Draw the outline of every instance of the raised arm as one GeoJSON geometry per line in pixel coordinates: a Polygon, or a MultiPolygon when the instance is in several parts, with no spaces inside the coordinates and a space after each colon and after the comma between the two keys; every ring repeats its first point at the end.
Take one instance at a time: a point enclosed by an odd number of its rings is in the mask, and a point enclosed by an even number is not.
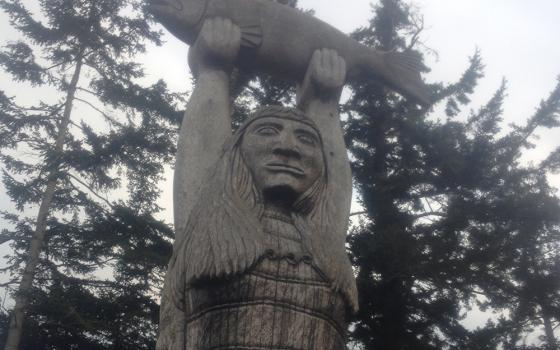
{"type": "Polygon", "coordinates": [[[239,28],[228,19],[214,18],[206,20],[196,42],[191,48],[189,54],[189,63],[192,71],[197,78],[194,90],[188,103],[180,132],[178,144],[174,177],[174,219],[177,238],[181,235],[187,222],[189,214],[198,196],[201,187],[205,182],[208,172],[218,159],[224,143],[231,135],[231,119],[229,86],[231,70],[240,48],[241,35],[239,28]]]}
{"type": "Polygon", "coordinates": [[[335,203],[340,214],[340,220],[334,220],[342,225],[346,226],[351,204],[352,180],[350,166],[339,117],[338,106],[342,89],[345,83],[346,73],[346,63],[334,50],[323,49],[315,52],[310,62],[306,76],[304,81],[298,90],[298,108],[305,112],[307,116],[315,122],[321,132],[327,165],[329,188],[329,194],[331,198],[331,203],[335,203]]]}

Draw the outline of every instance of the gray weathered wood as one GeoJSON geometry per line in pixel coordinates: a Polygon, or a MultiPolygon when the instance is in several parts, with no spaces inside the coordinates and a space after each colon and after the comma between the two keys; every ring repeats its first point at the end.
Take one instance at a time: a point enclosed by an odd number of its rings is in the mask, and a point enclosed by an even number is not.
{"type": "Polygon", "coordinates": [[[242,49],[236,63],[239,67],[252,72],[257,70],[266,72],[281,78],[301,81],[306,73],[308,63],[316,50],[326,48],[335,50],[346,60],[349,79],[354,80],[369,76],[381,79],[389,86],[423,104],[429,104],[430,100],[429,91],[423,83],[419,73],[423,66],[419,57],[412,53],[381,52],[362,45],[328,24],[314,17],[292,8],[269,0],[151,0],[151,11],[166,28],[179,38],[189,44],[194,43],[205,19],[218,17],[227,18],[240,27],[242,35],[242,49]]]}
{"type": "Polygon", "coordinates": [[[157,350],[262,349],[345,350],[347,316],[358,308],[355,281],[345,249],[345,239],[351,199],[351,174],[337,111],[338,101],[346,76],[345,60],[335,50],[319,50],[313,56],[299,91],[299,109],[276,106],[262,107],[232,136],[230,129],[230,74],[242,42],[241,30],[228,19],[216,18],[206,20],[191,51],[190,64],[199,77],[188,105],[179,140],[174,188],[176,239],[163,290],[157,350]]]}

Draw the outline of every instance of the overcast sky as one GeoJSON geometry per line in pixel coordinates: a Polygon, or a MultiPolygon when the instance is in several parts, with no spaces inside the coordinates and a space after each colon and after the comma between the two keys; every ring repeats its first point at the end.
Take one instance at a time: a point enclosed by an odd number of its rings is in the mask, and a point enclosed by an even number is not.
{"type": "MultiPolygon", "coordinates": [[[[428,57],[432,72],[425,77],[430,82],[449,82],[457,80],[468,64],[468,59],[478,47],[483,58],[486,76],[475,91],[473,107],[481,105],[492,96],[504,77],[508,82],[508,96],[505,102],[504,117],[506,123],[522,123],[533,114],[540,101],[552,91],[560,74],[560,46],[557,41],[560,36],[560,1],[556,0],[415,0],[416,6],[425,19],[426,28],[422,37],[424,43],[438,52],[438,57],[428,57]]],[[[371,2],[366,0],[299,0],[300,6],[316,10],[316,16],[347,33],[366,24],[371,15],[371,2]]],[[[170,36],[162,48],[155,48],[144,58],[153,77],[163,77],[175,89],[184,90],[188,84],[188,70],[186,62],[187,47],[170,36]]],[[[560,129],[550,131],[541,131],[537,148],[528,153],[526,159],[538,161],[547,153],[560,145],[560,129]]],[[[560,176],[552,179],[560,188],[560,176]]]]}
{"type": "MultiPolygon", "coordinates": [[[[477,108],[490,99],[505,77],[508,82],[508,94],[504,108],[504,124],[516,123],[523,124],[534,112],[540,101],[553,90],[560,75],[560,46],[557,41],[560,36],[560,0],[416,0],[415,5],[424,17],[426,27],[421,40],[439,54],[428,58],[432,72],[425,76],[428,82],[452,82],[458,79],[468,64],[468,59],[478,48],[483,58],[486,76],[481,81],[474,94],[472,108],[477,108]]],[[[366,25],[371,15],[371,2],[366,0],[298,0],[301,7],[315,10],[317,17],[348,33],[361,26],[366,25]]],[[[187,47],[170,36],[165,47],[153,49],[144,59],[156,78],[162,76],[174,89],[183,90],[188,84],[188,69],[186,63],[187,47]]],[[[549,131],[540,131],[536,149],[527,152],[526,162],[542,160],[550,151],[560,146],[560,129],[549,131]]],[[[483,324],[489,315],[473,312],[466,321],[470,327],[483,324]]],[[[171,202],[171,181],[163,185],[162,205],[169,207],[171,202]]],[[[560,189],[560,176],[551,176],[551,181],[560,189]]]]}
{"type": "MultiPolygon", "coordinates": [[[[479,48],[486,67],[486,76],[475,91],[473,109],[489,99],[505,77],[508,81],[508,97],[505,102],[504,122],[521,124],[532,115],[541,100],[551,92],[560,73],[560,47],[558,43],[560,35],[560,0],[416,0],[415,4],[425,20],[426,28],[422,37],[424,43],[438,52],[438,57],[428,57],[432,72],[426,76],[428,82],[449,82],[457,80],[468,64],[468,58],[479,48]]],[[[168,35],[164,46],[150,49],[149,53],[141,59],[146,63],[150,81],[164,78],[173,90],[182,91],[188,89],[189,77],[186,60],[188,50],[185,45],[168,35]]],[[[345,32],[349,32],[366,24],[371,15],[371,2],[366,0],[299,0],[300,7],[316,10],[316,16],[345,32]]],[[[527,154],[526,161],[539,161],[549,152],[560,145],[560,130],[541,132],[538,147],[527,154]]],[[[15,38],[4,15],[0,15],[0,44],[15,38]]],[[[5,76],[0,74],[0,89],[12,94],[21,94],[27,90],[21,87],[16,89],[5,76]]],[[[162,183],[163,194],[161,205],[171,209],[171,182],[162,183]]],[[[7,207],[7,199],[0,186],[0,210],[7,207]]],[[[560,176],[552,176],[551,181],[560,188],[560,176]]],[[[172,222],[169,209],[164,215],[168,222],[172,222]]],[[[37,0],[23,0],[23,3],[35,5],[37,0]]]]}
{"type": "MultiPolygon", "coordinates": [[[[413,3],[424,17],[426,27],[422,39],[426,45],[437,51],[438,56],[428,56],[432,72],[426,75],[428,82],[450,82],[458,79],[468,63],[468,58],[479,48],[486,68],[486,76],[480,83],[474,96],[473,109],[480,105],[492,96],[504,77],[508,80],[508,96],[506,100],[504,117],[506,124],[513,122],[522,124],[534,111],[539,102],[551,92],[560,73],[560,47],[557,43],[560,32],[560,0],[417,0],[413,3]]],[[[163,78],[174,90],[183,91],[188,88],[190,82],[186,59],[188,46],[166,34],[166,44],[161,47],[152,47],[142,60],[145,64],[151,81],[163,78]]],[[[316,16],[346,33],[366,24],[371,15],[371,2],[367,0],[299,0],[300,6],[316,10],[316,16]]],[[[560,144],[560,129],[550,131],[541,131],[538,147],[527,153],[526,161],[538,161],[560,144]]],[[[36,91],[29,95],[29,87],[12,84],[6,75],[0,74],[0,89],[25,100],[47,95],[36,91]]],[[[16,38],[14,31],[10,28],[4,15],[0,13],[0,44],[16,38]]],[[[170,183],[163,184],[164,192],[163,204],[170,199],[170,183]]],[[[552,182],[560,188],[560,176],[552,176],[552,182]]],[[[22,0],[32,8],[37,6],[37,2],[33,0],[22,0]]],[[[5,206],[6,200],[0,191],[0,209],[5,206]]]]}

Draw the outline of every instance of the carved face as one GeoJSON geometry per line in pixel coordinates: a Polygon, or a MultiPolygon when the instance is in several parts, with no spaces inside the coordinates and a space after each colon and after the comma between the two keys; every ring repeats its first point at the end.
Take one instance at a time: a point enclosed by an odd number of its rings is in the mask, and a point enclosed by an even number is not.
{"type": "Polygon", "coordinates": [[[265,195],[272,193],[276,196],[284,196],[293,200],[306,191],[321,175],[324,164],[321,141],[315,129],[303,123],[289,119],[273,117],[265,117],[253,122],[246,130],[241,143],[241,151],[244,159],[253,176],[257,188],[265,195]]]}

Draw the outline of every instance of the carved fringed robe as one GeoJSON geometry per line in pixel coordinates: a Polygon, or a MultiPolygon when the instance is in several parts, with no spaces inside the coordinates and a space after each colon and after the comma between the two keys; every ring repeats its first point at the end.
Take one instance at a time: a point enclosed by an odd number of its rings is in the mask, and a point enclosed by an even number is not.
{"type": "Polygon", "coordinates": [[[325,276],[317,267],[304,245],[300,232],[296,228],[290,218],[277,213],[265,212],[261,222],[265,232],[267,249],[266,253],[254,267],[244,273],[226,279],[200,282],[188,288],[185,295],[186,327],[185,350],[266,349],[312,350],[345,350],[346,316],[347,304],[340,292],[335,292],[325,276]]]}

